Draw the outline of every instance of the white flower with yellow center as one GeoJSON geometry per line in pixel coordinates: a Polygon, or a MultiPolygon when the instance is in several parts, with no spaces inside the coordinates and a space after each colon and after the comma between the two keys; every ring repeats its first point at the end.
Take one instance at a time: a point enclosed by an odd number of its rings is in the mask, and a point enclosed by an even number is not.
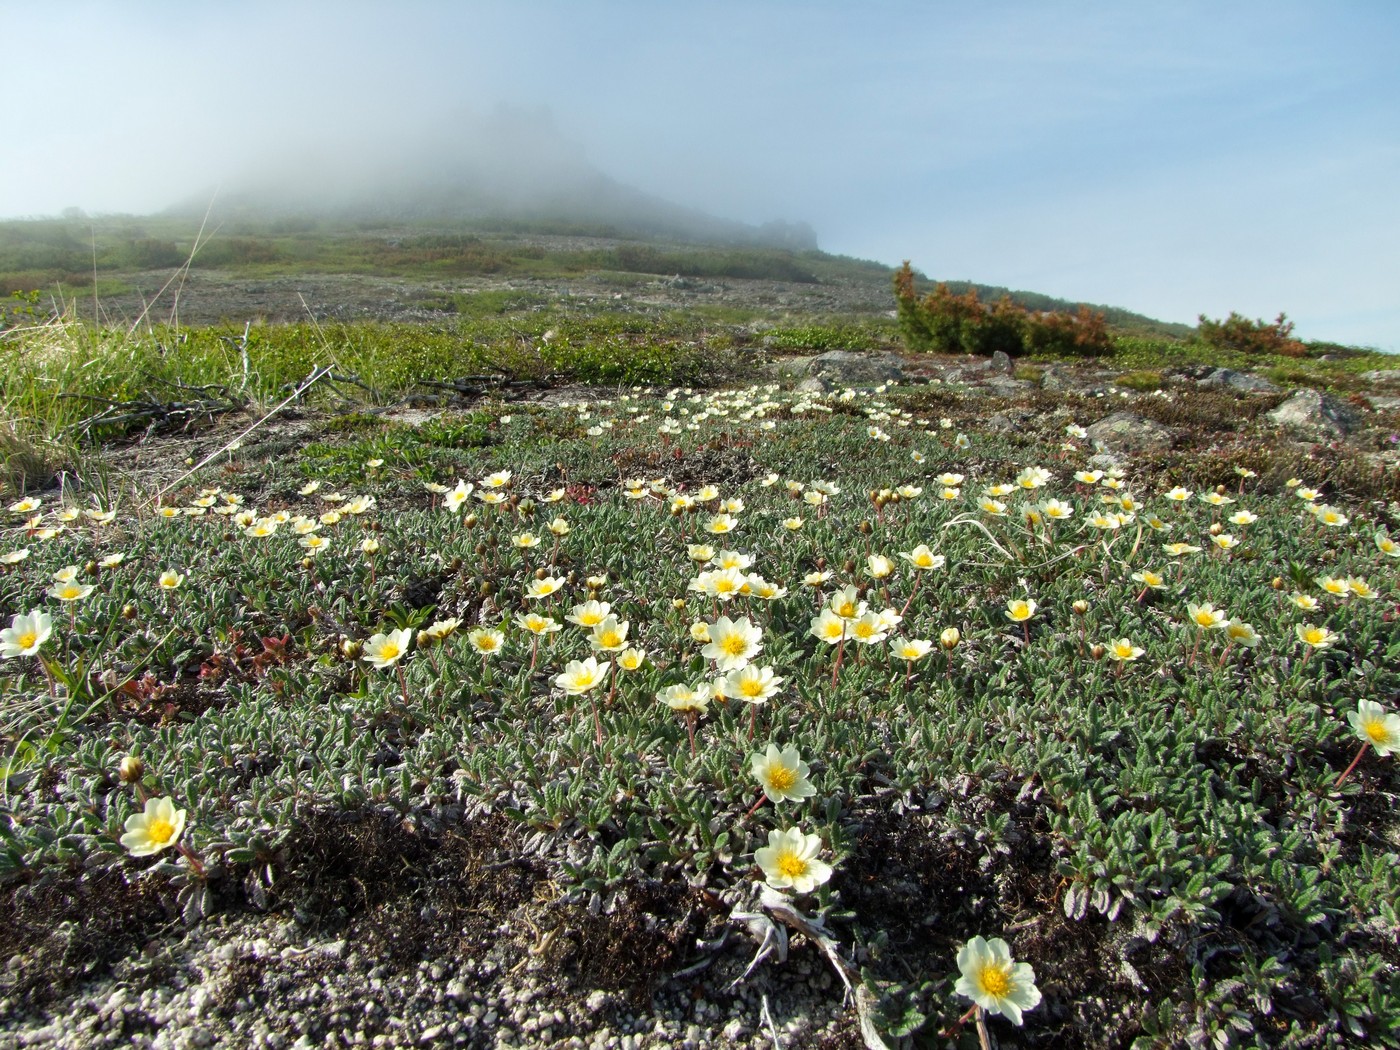
{"type": "Polygon", "coordinates": [[[716,551],[713,546],[706,544],[690,544],[687,549],[689,559],[701,565],[708,564],[716,558],[716,551]]]}
{"type": "Polygon", "coordinates": [[[77,579],[81,572],[80,566],[70,564],[56,571],[53,576],[54,581],[60,583],[67,583],[72,582],[77,579]]]}
{"type": "Polygon", "coordinates": [[[801,760],[799,751],[795,746],[780,750],[770,742],[765,752],[755,752],[750,755],[751,770],[768,800],[776,804],[785,801],[799,802],[814,795],[817,791],[808,779],[810,771],[808,765],[801,760]]]}
{"type": "Polygon", "coordinates": [[[1229,619],[1228,614],[1222,610],[1216,609],[1211,603],[1207,602],[1199,605],[1188,603],[1188,616],[1195,625],[1203,630],[1223,629],[1227,626],[1229,619]]]}
{"type": "Polygon", "coordinates": [[[1008,601],[1005,614],[1008,620],[1017,623],[1024,623],[1036,614],[1038,607],[1037,603],[1032,599],[1013,599],[1008,601]]]}
{"type": "Polygon", "coordinates": [[[1056,498],[1051,498],[1042,503],[1039,508],[1042,515],[1048,520],[1066,520],[1072,517],[1074,512],[1073,506],[1056,498]]]}
{"type": "Polygon", "coordinates": [[[776,694],[783,683],[783,678],[775,676],[771,667],[749,663],[744,667],[730,671],[723,679],[722,693],[724,697],[741,700],[755,704],[764,703],[776,694]]]}
{"type": "Polygon", "coordinates": [[[1320,495],[1319,491],[1310,487],[1298,485],[1295,488],[1295,496],[1303,501],[1311,503],[1318,499],[1320,495]]]}
{"type": "Polygon", "coordinates": [[[1095,485],[1103,478],[1103,472],[1098,470],[1083,470],[1075,473],[1074,477],[1077,482],[1087,485],[1095,485]]]}
{"type": "Polygon", "coordinates": [[[377,669],[382,670],[395,666],[408,652],[411,639],[411,631],[407,628],[384,633],[377,633],[365,642],[363,649],[363,658],[377,669]]]}
{"type": "Polygon", "coordinates": [[[1033,490],[1043,486],[1051,480],[1052,474],[1048,469],[1037,466],[1024,468],[1015,479],[1015,484],[1023,490],[1033,490]]]}
{"type": "Polygon", "coordinates": [[[677,684],[666,687],[656,694],[658,700],[677,712],[683,714],[702,714],[706,712],[712,695],[711,687],[707,684],[703,683],[697,685],[677,684]]]}
{"type": "Polygon", "coordinates": [[[500,651],[504,643],[504,635],[500,630],[482,627],[477,627],[467,634],[468,643],[482,656],[492,655],[500,651]]]}
{"type": "Polygon", "coordinates": [[[533,579],[527,585],[525,592],[525,597],[530,600],[537,600],[549,597],[559,591],[564,585],[566,581],[564,577],[556,577],[546,576],[541,579],[533,579]]]}
{"type": "Polygon", "coordinates": [[[1339,638],[1337,634],[1326,627],[1309,624],[1299,624],[1295,629],[1296,635],[1301,642],[1314,649],[1324,650],[1333,646],[1339,638]]]}
{"type": "Polygon", "coordinates": [[[763,648],[761,641],[762,630],[746,616],[735,620],[722,616],[708,627],[709,642],[702,650],[702,656],[715,661],[717,669],[724,671],[733,671],[745,667],[763,648]]]}
{"type": "Polygon", "coordinates": [[[1224,533],[1211,536],[1211,541],[1219,550],[1226,551],[1232,550],[1239,545],[1240,541],[1235,538],[1232,534],[1224,533]]]}
{"type": "Polygon", "coordinates": [[[1014,963],[1006,942],[999,938],[987,940],[977,935],[958,952],[957,959],[960,974],[954,989],[957,994],[972,1000],[987,1013],[1004,1015],[1016,1025],[1021,1025],[1023,1011],[1032,1009],[1041,1002],[1042,996],[1035,984],[1034,970],[1029,963],[1014,963]]]}
{"type": "Polygon", "coordinates": [[[714,535],[723,535],[731,532],[738,526],[738,520],[728,513],[721,513],[713,516],[706,522],[704,527],[706,531],[714,535]]]}
{"type": "Polygon", "coordinates": [[[1232,618],[1225,627],[1226,637],[1231,644],[1237,644],[1252,648],[1260,643],[1261,638],[1251,624],[1236,618],[1232,618]]]}
{"type": "Polygon", "coordinates": [[[890,648],[893,655],[896,659],[912,662],[923,659],[932,651],[933,645],[931,640],[912,638],[895,638],[890,640],[890,648]]]}
{"type": "Polygon", "coordinates": [[[477,497],[479,501],[488,506],[495,506],[505,503],[508,497],[505,492],[494,490],[477,492],[477,497]]]}
{"type": "Polygon", "coordinates": [[[375,497],[368,495],[359,495],[350,501],[345,508],[346,513],[357,516],[367,513],[376,506],[377,502],[375,497]]]}
{"type": "Polygon", "coordinates": [[[717,568],[721,570],[733,569],[742,571],[751,568],[754,559],[749,555],[731,550],[721,550],[714,558],[717,568]]]}
{"type": "Polygon", "coordinates": [[[814,489],[811,489],[803,493],[802,498],[805,503],[814,507],[820,507],[826,505],[830,498],[825,494],[814,489]]]}
{"type": "Polygon", "coordinates": [[[1344,581],[1352,595],[1367,600],[1373,600],[1379,598],[1379,593],[1362,577],[1348,577],[1344,581]]]}
{"type": "Polygon", "coordinates": [[[865,614],[867,608],[866,603],[860,600],[855,585],[848,585],[833,593],[829,601],[828,606],[835,615],[847,620],[853,620],[865,614]]]}
{"type": "Polygon", "coordinates": [[[1351,591],[1346,580],[1327,576],[1317,578],[1316,583],[1319,588],[1332,596],[1345,598],[1350,595],[1351,591]]]}
{"type": "Polygon", "coordinates": [[[888,556],[877,554],[872,554],[867,557],[866,564],[866,572],[875,579],[885,579],[894,572],[894,563],[888,556]]]}
{"type": "Polygon", "coordinates": [[[1133,662],[1140,658],[1146,652],[1143,648],[1136,646],[1127,638],[1121,638],[1112,642],[1105,648],[1109,658],[1117,662],[1133,662]]]}
{"type": "Polygon", "coordinates": [[[309,496],[315,493],[321,486],[321,482],[317,480],[312,480],[303,485],[297,492],[303,496],[309,496]]]}
{"type": "Polygon", "coordinates": [[[1330,527],[1343,527],[1350,523],[1349,517],[1335,508],[1330,506],[1319,507],[1316,517],[1319,522],[1330,527]]]}
{"type": "Polygon", "coordinates": [[[94,585],[80,585],[72,581],[64,583],[55,583],[46,593],[50,596],[62,602],[70,602],[79,601],[89,596],[94,590],[94,585]]]}
{"type": "Polygon", "coordinates": [[[1320,604],[1316,598],[1311,595],[1304,593],[1295,591],[1290,594],[1289,599],[1296,607],[1305,611],[1314,611],[1318,608],[1320,604]]]}
{"type": "Polygon", "coordinates": [[[798,827],[787,830],[774,830],[769,832],[768,845],[755,850],[755,861],[763,871],[766,883],[774,889],[792,888],[797,894],[806,894],[830,880],[833,872],[831,866],[816,858],[822,847],[820,836],[804,834],[798,827]]]}
{"type": "Polygon", "coordinates": [[[275,535],[278,527],[277,523],[269,518],[262,518],[255,521],[244,529],[244,534],[252,538],[267,538],[275,535]]]}
{"type": "Polygon", "coordinates": [[[172,591],[178,589],[186,579],[185,575],[172,570],[166,570],[159,575],[158,582],[158,586],[163,590],[172,591]]]}
{"type": "Polygon", "coordinates": [[[898,487],[896,491],[900,498],[906,500],[912,500],[923,494],[923,487],[906,484],[898,487]]]}
{"type": "Polygon", "coordinates": [[[37,610],[28,614],[17,614],[12,618],[11,626],[0,631],[0,659],[9,659],[36,655],[52,632],[51,618],[45,613],[37,610]]]}
{"type": "Polygon", "coordinates": [[[1247,526],[1254,523],[1258,520],[1257,515],[1246,509],[1242,509],[1229,516],[1227,520],[1232,524],[1239,527],[1247,526]]]}
{"type": "Polygon", "coordinates": [[[512,536],[512,545],[518,549],[531,549],[540,545],[542,541],[538,535],[532,532],[527,531],[512,536]]]}
{"type": "Polygon", "coordinates": [[[125,560],[126,554],[119,552],[108,555],[99,560],[98,564],[100,568],[107,569],[114,568],[120,565],[125,560]]]}
{"type": "Polygon", "coordinates": [[[1161,589],[1165,587],[1165,580],[1163,576],[1151,570],[1146,569],[1132,574],[1131,579],[1147,588],[1154,589],[1161,589]]]}
{"type": "Polygon", "coordinates": [[[531,612],[516,613],[515,622],[521,628],[534,635],[541,636],[560,631],[563,626],[551,617],[531,612]]]}
{"type": "Polygon", "coordinates": [[[802,529],[804,525],[804,520],[800,517],[790,517],[782,520],[783,527],[790,531],[796,532],[802,529]]]}
{"type": "Polygon", "coordinates": [[[14,551],[8,552],[0,557],[0,564],[11,565],[18,564],[29,557],[30,551],[26,548],[21,548],[14,551]]]}
{"type": "Polygon", "coordinates": [[[435,621],[423,631],[425,635],[437,641],[441,641],[452,635],[464,623],[460,617],[451,617],[446,619],[435,621]]]}
{"type": "Polygon", "coordinates": [[[823,642],[834,645],[844,640],[847,635],[847,620],[839,615],[829,608],[824,608],[819,615],[811,620],[810,627],[810,634],[823,642]]]}
{"type": "Polygon", "coordinates": [[[575,605],[565,619],[581,627],[591,630],[603,622],[611,613],[610,603],[591,599],[585,602],[575,605]]]}
{"type": "Polygon", "coordinates": [[[917,570],[934,570],[943,568],[946,563],[946,557],[941,554],[934,554],[926,544],[920,544],[908,552],[900,552],[900,557],[906,560],[917,570]]]}
{"type": "Polygon", "coordinates": [[[620,652],[615,659],[618,669],[624,672],[631,672],[641,669],[646,659],[646,650],[630,647],[620,652]]]}
{"type": "Polygon", "coordinates": [[[1375,534],[1375,544],[1380,552],[1390,557],[1400,558],[1400,544],[1393,540],[1383,532],[1379,531],[1375,534]]]}
{"type": "Polygon", "coordinates": [[[141,857],[154,855],[177,843],[186,825],[186,810],[176,809],[170,797],[151,797],[146,800],[143,812],[128,817],[124,824],[125,832],[119,840],[132,856],[141,857]]]}
{"type": "Polygon", "coordinates": [[[848,624],[849,636],[855,641],[868,645],[878,644],[887,638],[889,629],[886,625],[881,615],[873,612],[869,611],[848,624]]]}
{"type": "Polygon", "coordinates": [[[555,536],[561,538],[569,534],[571,530],[571,527],[565,518],[558,516],[548,523],[547,528],[550,533],[555,536]]]}
{"type": "Polygon", "coordinates": [[[991,516],[1005,516],[1007,508],[1005,503],[989,496],[984,496],[979,499],[979,508],[985,513],[991,516]]]}
{"type": "Polygon", "coordinates": [[[27,497],[11,504],[8,508],[10,512],[18,514],[29,514],[39,509],[42,505],[42,500],[34,497],[27,497]]]}
{"type": "Polygon", "coordinates": [[[493,473],[482,479],[481,483],[483,487],[490,489],[501,489],[509,486],[512,478],[512,473],[509,469],[493,473]]]}
{"type": "Polygon", "coordinates": [[[1201,552],[1201,547],[1182,542],[1164,544],[1163,550],[1171,557],[1180,557],[1201,552]]]}
{"type": "Polygon", "coordinates": [[[568,695],[581,695],[590,691],[604,681],[611,665],[607,660],[600,664],[592,655],[583,660],[569,661],[564,671],[554,679],[554,684],[568,695]]]}
{"type": "Polygon", "coordinates": [[[619,621],[614,615],[609,615],[594,627],[589,638],[589,644],[596,651],[615,652],[626,648],[629,625],[628,621],[619,621]]]}
{"type": "Polygon", "coordinates": [[[1348,714],[1348,719],[1357,735],[1363,742],[1372,746],[1380,756],[1385,757],[1400,749],[1400,714],[1388,713],[1381,704],[1364,699],[1359,701],[1357,711],[1348,714]]]}
{"type": "Polygon", "coordinates": [[[329,548],[330,542],[326,537],[313,533],[304,536],[298,541],[299,545],[306,549],[311,554],[318,554],[329,548]]]}

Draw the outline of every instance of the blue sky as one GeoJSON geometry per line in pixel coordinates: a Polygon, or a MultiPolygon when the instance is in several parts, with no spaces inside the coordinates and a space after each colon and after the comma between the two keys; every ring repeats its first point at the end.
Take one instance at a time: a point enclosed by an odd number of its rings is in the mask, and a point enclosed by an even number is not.
{"type": "Polygon", "coordinates": [[[1086,2],[764,3],[551,3],[159,2],[34,4],[0,0],[9,43],[0,86],[11,107],[0,179],[0,215],[52,214],[72,204],[93,212],[154,210],[321,138],[339,138],[371,151],[401,127],[434,123],[454,109],[545,108],[599,169],[665,198],[746,221],[808,220],[827,250],[898,264],[906,256],[931,276],[984,282],[1121,306],[1177,322],[1236,311],[1267,319],[1286,310],[1301,336],[1400,350],[1400,1],[1127,4],[1086,2]]]}

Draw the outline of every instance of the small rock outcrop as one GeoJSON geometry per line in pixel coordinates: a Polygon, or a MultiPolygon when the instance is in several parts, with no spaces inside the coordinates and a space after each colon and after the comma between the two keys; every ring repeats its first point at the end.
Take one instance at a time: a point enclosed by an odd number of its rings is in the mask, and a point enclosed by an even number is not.
{"type": "Polygon", "coordinates": [[[892,354],[871,355],[838,350],[824,353],[810,359],[805,367],[807,378],[798,389],[811,390],[826,390],[842,387],[859,387],[876,386],[886,382],[898,382],[905,376],[900,357],[892,354]]]}
{"type": "Polygon", "coordinates": [[[1310,437],[1344,437],[1360,426],[1361,414],[1354,406],[1313,389],[1304,389],[1299,391],[1268,414],[1267,418],[1273,423],[1299,434],[1310,437]]]}
{"type": "Polygon", "coordinates": [[[1112,414],[1087,427],[1086,432],[1097,452],[1146,452],[1164,450],[1171,447],[1173,440],[1172,430],[1162,424],[1129,411],[1121,411],[1112,414]]]}
{"type": "Polygon", "coordinates": [[[1237,371],[1226,368],[1218,368],[1197,381],[1198,386],[1209,389],[1216,389],[1242,393],[1277,393],[1281,389],[1269,380],[1251,373],[1237,371]]]}

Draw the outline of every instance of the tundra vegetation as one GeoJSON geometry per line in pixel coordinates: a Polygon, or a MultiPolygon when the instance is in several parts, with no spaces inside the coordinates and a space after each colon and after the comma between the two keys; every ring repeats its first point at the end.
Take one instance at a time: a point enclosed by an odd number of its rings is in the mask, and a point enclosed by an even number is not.
{"type": "MultiPolygon", "coordinates": [[[[390,908],[469,928],[471,908],[504,925],[523,915],[545,942],[512,932],[499,950],[584,994],[598,981],[598,925],[644,899],[649,922],[612,959],[643,998],[663,980],[782,986],[789,966],[743,931],[791,929],[795,950],[837,973],[831,1000],[850,1004],[829,1039],[973,1047],[990,1027],[1005,1046],[1400,1046],[1400,828],[1395,817],[1400,680],[1397,480],[1339,449],[1259,444],[1244,400],[1182,388],[1162,376],[1182,362],[1255,363],[1345,391],[1373,355],[1329,361],[1279,345],[1119,334],[1088,308],[1057,314],[942,288],[917,299],[908,269],[896,276],[899,329],[915,351],[1005,351],[1051,368],[1087,355],[1134,374],[1109,396],[1190,431],[1179,450],[1098,460],[1083,427],[1108,412],[1102,394],[1034,392],[1021,427],[992,427],[981,402],[952,382],[802,392],[752,379],[755,363],[795,349],[889,348],[896,334],[885,318],[837,316],[715,322],[701,316],[470,310],[450,323],[91,327],[14,298],[3,342],[7,504],[0,560],[3,669],[0,905],[12,957],[0,981],[8,1017],[42,1016],[116,961],[222,915],[275,913],[318,935],[390,908]],[[494,871],[534,887],[514,897],[482,890],[494,871]]],[[[443,938],[416,919],[397,931],[403,956],[455,959],[484,942],[443,938]]]]}

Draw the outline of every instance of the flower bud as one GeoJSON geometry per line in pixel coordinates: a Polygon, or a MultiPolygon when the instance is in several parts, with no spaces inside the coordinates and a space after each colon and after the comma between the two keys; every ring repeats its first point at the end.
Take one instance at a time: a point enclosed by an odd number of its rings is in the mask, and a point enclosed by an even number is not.
{"type": "Polygon", "coordinates": [[[138,612],[136,606],[129,602],[124,604],[121,610],[121,616],[127,620],[132,620],[136,619],[138,612]]]}
{"type": "Polygon", "coordinates": [[[419,648],[426,648],[435,640],[433,636],[429,634],[426,630],[419,630],[416,634],[416,646],[419,648]]]}
{"type": "Polygon", "coordinates": [[[496,589],[495,584],[490,581],[483,581],[480,587],[480,593],[482,597],[488,597],[494,594],[496,589]]]}
{"type": "Polygon", "coordinates": [[[1209,528],[1209,533],[1213,536],[1220,535],[1224,530],[1224,526],[1219,522],[1213,522],[1209,528]]]}
{"type": "Polygon", "coordinates": [[[960,642],[961,638],[960,630],[956,627],[949,627],[942,630],[939,637],[940,643],[944,649],[950,651],[957,647],[960,642]]]}
{"type": "Polygon", "coordinates": [[[126,755],[120,760],[118,772],[122,783],[138,783],[144,775],[144,763],[137,755],[126,755]]]}
{"type": "Polygon", "coordinates": [[[846,559],[843,564],[843,571],[848,574],[853,574],[856,570],[856,565],[853,559],[846,559]]]}
{"type": "Polygon", "coordinates": [[[463,517],[463,526],[468,529],[473,529],[477,524],[479,519],[475,512],[470,512],[463,517]]]}
{"type": "Polygon", "coordinates": [[[84,572],[89,575],[96,575],[98,572],[98,563],[94,560],[88,560],[84,566],[84,572]]]}
{"type": "Polygon", "coordinates": [[[363,642],[346,637],[342,637],[340,643],[340,649],[343,656],[348,659],[355,660],[361,656],[363,649],[363,642]]]}
{"type": "Polygon", "coordinates": [[[545,567],[538,567],[534,573],[534,578],[537,580],[544,580],[549,574],[545,567]]]}
{"type": "MultiPolygon", "coordinates": [[[[862,521],[858,528],[861,534],[869,536],[873,531],[873,525],[868,521],[862,521]]],[[[854,570],[848,569],[848,572],[854,570]]]]}
{"type": "Polygon", "coordinates": [[[1285,586],[1285,582],[1282,577],[1275,576],[1271,581],[1270,586],[1275,590],[1282,590],[1285,586]]]}
{"type": "Polygon", "coordinates": [[[1094,644],[1090,650],[1090,655],[1093,660],[1097,661],[1102,660],[1106,653],[1106,648],[1101,644],[1094,644]]]}
{"type": "Polygon", "coordinates": [[[827,565],[827,559],[823,556],[819,556],[816,560],[816,565],[818,570],[825,570],[827,565]]]}
{"type": "Polygon", "coordinates": [[[1078,599],[1073,602],[1071,606],[1072,611],[1077,615],[1083,616],[1089,611],[1089,603],[1083,599],[1078,599]]]}

